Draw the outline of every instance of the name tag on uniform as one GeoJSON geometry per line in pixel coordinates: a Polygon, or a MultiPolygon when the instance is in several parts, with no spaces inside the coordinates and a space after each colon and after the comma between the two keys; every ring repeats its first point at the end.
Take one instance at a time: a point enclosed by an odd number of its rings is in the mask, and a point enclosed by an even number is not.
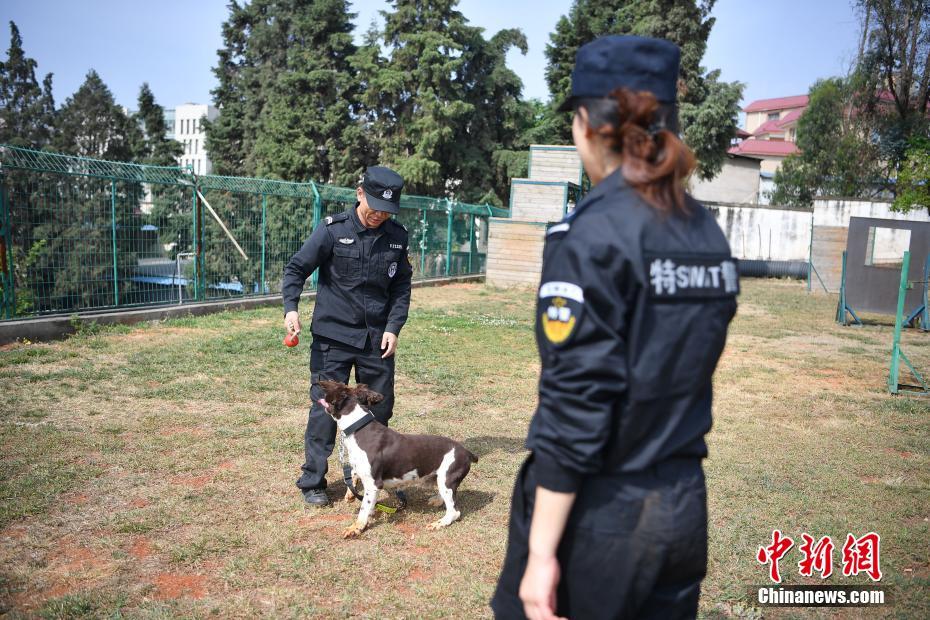
{"type": "Polygon", "coordinates": [[[734,297],[740,293],[737,260],[729,256],[645,254],[645,258],[650,297],[657,300],[698,299],[706,299],[734,297]]]}
{"type": "Polygon", "coordinates": [[[354,243],[354,239],[352,238],[341,238],[340,237],[339,242],[346,245],[354,243]]]}
{"type": "Polygon", "coordinates": [[[392,249],[396,249],[401,250],[403,249],[403,245],[401,244],[396,244],[392,243],[388,246],[392,249]]]}

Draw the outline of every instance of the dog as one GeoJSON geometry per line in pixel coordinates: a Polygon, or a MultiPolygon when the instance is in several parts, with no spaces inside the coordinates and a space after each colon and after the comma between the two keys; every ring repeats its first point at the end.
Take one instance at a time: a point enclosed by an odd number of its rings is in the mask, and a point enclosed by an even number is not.
{"type": "Polygon", "coordinates": [[[394,489],[435,476],[439,496],[446,509],[444,516],[429,525],[428,529],[435,530],[449,525],[460,518],[461,514],[455,503],[457,489],[478,458],[458,442],[446,437],[431,435],[407,435],[396,432],[376,421],[369,408],[382,401],[384,396],[371,390],[364,383],[351,388],[344,384],[331,381],[320,381],[320,385],[326,395],[317,401],[334,420],[345,437],[344,442],[350,463],[356,476],[361,480],[364,490],[360,510],[354,523],[343,532],[344,539],[358,537],[367,527],[380,489],[394,489]]]}

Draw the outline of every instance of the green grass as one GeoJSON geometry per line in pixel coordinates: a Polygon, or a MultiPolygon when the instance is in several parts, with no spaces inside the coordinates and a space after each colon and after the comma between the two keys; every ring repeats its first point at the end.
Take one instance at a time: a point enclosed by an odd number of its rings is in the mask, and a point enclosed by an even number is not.
{"type": "MultiPolygon", "coordinates": [[[[340,503],[325,511],[306,510],[293,483],[299,472],[307,404],[309,336],[295,350],[282,347],[281,313],[277,308],[216,314],[115,329],[91,326],[64,342],[15,345],[0,351],[4,403],[0,420],[0,610],[14,617],[79,618],[274,617],[485,618],[505,547],[510,494],[535,400],[539,368],[533,334],[533,291],[500,291],[475,284],[416,290],[410,320],[401,335],[394,425],[402,431],[446,434],[460,439],[481,458],[461,489],[463,520],[438,533],[424,530],[440,513],[426,505],[427,491],[414,491],[408,511],[381,517],[358,541],[342,541],[341,530],[352,521],[357,505],[340,503]]],[[[863,329],[835,325],[835,297],[808,294],[794,281],[747,281],[715,381],[715,422],[706,463],[710,514],[710,560],[701,603],[703,618],[837,617],[836,611],[759,609],[747,593],[750,585],[764,583],[766,572],[754,557],[776,527],[797,540],[802,532],[842,541],[847,533],[881,533],[883,582],[893,588],[893,604],[866,616],[930,617],[930,400],[889,396],[885,386],[893,325],[887,317],[873,317],[863,329]]],[[[930,335],[907,330],[903,346],[917,366],[930,374],[930,335]]],[[[792,550],[781,568],[789,583],[800,583],[792,550]]],[[[341,496],[340,474],[330,469],[332,496],[341,496]]],[[[865,583],[837,573],[828,583],[865,583]]]]}

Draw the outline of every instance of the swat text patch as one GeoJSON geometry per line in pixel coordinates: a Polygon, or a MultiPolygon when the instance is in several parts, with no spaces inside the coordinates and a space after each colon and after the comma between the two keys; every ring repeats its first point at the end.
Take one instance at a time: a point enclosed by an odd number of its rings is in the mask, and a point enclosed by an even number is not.
{"type": "Polygon", "coordinates": [[[739,294],[739,277],[737,267],[737,259],[723,255],[689,255],[645,254],[646,272],[650,297],[657,300],[702,299],[733,297],[739,294]]]}

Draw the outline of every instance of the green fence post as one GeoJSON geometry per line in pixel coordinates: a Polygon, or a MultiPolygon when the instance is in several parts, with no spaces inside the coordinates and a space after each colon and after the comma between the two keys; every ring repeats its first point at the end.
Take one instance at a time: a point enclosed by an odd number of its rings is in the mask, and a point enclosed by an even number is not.
{"type": "Polygon", "coordinates": [[[900,340],[902,327],[904,307],[907,288],[907,279],[909,271],[910,256],[910,252],[906,251],[903,256],[902,267],[893,340],[891,364],[888,381],[889,390],[893,394],[897,394],[899,383],[900,345],[900,340]]]}
{"type": "Polygon", "coordinates": [[[846,314],[846,299],[845,295],[846,275],[846,268],[847,254],[845,250],[842,254],[841,279],[839,296],[836,321],[843,325],[847,325],[846,314]]]}
{"type": "Polygon", "coordinates": [[[447,210],[447,229],[445,274],[448,278],[451,272],[452,244],[453,239],[452,230],[454,218],[454,214],[452,204],[449,199],[445,199],[447,210]]]}
{"type": "MultiPolygon", "coordinates": [[[[311,179],[310,183],[314,196],[312,230],[315,230],[322,220],[323,207],[321,195],[315,183],[311,179]]],[[[311,276],[311,284],[314,290],[318,288],[319,269],[316,269],[311,276]]]]}
{"type": "Polygon", "coordinates": [[[425,253],[427,248],[428,242],[427,230],[428,224],[427,212],[426,209],[421,209],[421,237],[419,245],[420,245],[420,270],[421,278],[426,278],[425,269],[425,253]]]}
{"type": "Polygon", "coordinates": [[[266,292],[266,282],[265,278],[266,266],[266,217],[267,195],[262,193],[261,231],[261,293],[263,296],[266,292]]]}
{"type": "Polygon", "coordinates": [[[2,227],[2,235],[0,235],[0,261],[2,268],[4,281],[3,302],[4,317],[11,320],[15,314],[15,288],[14,255],[12,243],[12,227],[7,198],[7,191],[4,174],[0,169],[0,227],[2,227]]]}
{"type": "Polygon", "coordinates": [[[475,227],[476,221],[476,216],[473,212],[470,216],[469,242],[468,271],[469,275],[473,273],[473,259],[476,249],[475,227]]]}
{"type": "Polygon", "coordinates": [[[201,277],[202,265],[201,256],[203,251],[202,236],[202,223],[200,219],[200,212],[199,203],[196,182],[193,186],[192,201],[193,250],[194,255],[192,280],[194,281],[194,299],[198,301],[203,300],[203,291],[201,285],[201,277]]]}
{"type": "Polygon", "coordinates": [[[116,213],[116,184],[115,180],[111,179],[111,234],[112,242],[113,264],[114,300],[114,305],[119,307],[118,261],[117,250],[117,236],[116,213]]]}

